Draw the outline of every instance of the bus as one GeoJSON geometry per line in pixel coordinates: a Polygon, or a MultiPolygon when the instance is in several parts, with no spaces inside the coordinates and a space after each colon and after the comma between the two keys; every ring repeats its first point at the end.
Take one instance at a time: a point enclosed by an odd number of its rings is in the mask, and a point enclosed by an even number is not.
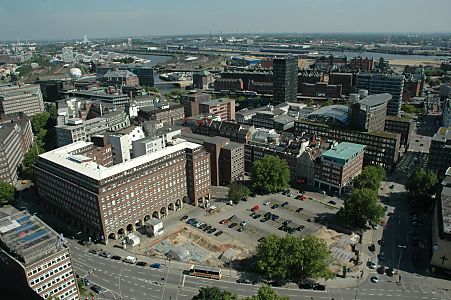
{"type": "Polygon", "coordinates": [[[221,269],[219,268],[212,267],[206,266],[192,265],[189,271],[189,275],[193,276],[202,277],[213,279],[217,279],[217,280],[221,279],[221,269]]]}

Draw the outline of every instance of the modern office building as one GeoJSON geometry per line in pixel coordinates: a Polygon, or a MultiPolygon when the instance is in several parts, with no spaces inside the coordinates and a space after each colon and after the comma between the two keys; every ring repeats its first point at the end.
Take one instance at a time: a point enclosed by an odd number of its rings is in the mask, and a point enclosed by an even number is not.
{"type": "MultiPolygon", "coordinates": [[[[347,142],[365,145],[364,165],[380,165],[388,171],[392,171],[399,157],[399,153],[401,134],[393,133],[383,131],[363,132],[352,130],[346,126],[342,126],[338,123],[326,123],[318,120],[314,121],[310,120],[300,120],[295,122],[294,132],[296,136],[302,137],[304,134],[313,135],[319,138],[322,138],[334,140],[341,142],[347,142]]],[[[347,118],[344,116],[340,117],[338,116],[328,116],[332,119],[342,119],[347,118]]]]}
{"type": "Polygon", "coordinates": [[[336,85],[328,84],[325,82],[318,82],[314,84],[309,83],[305,83],[301,84],[299,93],[300,92],[303,96],[316,97],[340,98],[341,98],[342,94],[342,86],[340,85],[336,85]]]}
{"type": "Polygon", "coordinates": [[[337,191],[340,196],[342,192],[342,189],[350,184],[352,180],[362,172],[365,145],[343,142],[323,153],[322,153],[315,169],[315,184],[319,189],[323,189],[325,185],[330,190],[337,191]]]}
{"type": "Polygon", "coordinates": [[[216,115],[220,117],[222,121],[230,121],[235,120],[235,100],[227,98],[222,98],[218,99],[212,100],[199,103],[199,114],[212,114],[216,115]]]}
{"type": "Polygon", "coordinates": [[[383,94],[378,94],[366,96],[361,99],[357,94],[356,97],[358,97],[352,101],[354,101],[351,105],[351,128],[355,130],[368,132],[379,131],[384,131],[387,110],[387,106],[392,97],[389,93],[385,93],[383,94]]]}
{"type": "Polygon", "coordinates": [[[33,135],[30,120],[25,114],[18,114],[13,116],[4,116],[0,122],[0,181],[6,182],[14,185],[17,181],[18,176],[16,171],[22,162],[25,155],[33,143],[33,135]]]}
{"type": "Polygon", "coordinates": [[[411,137],[414,132],[415,127],[415,123],[413,119],[406,117],[386,116],[385,125],[384,131],[388,132],[397,133],[401,134],[401,144],[407,149],[409,148],[411,137]]]}
{"type": "Polygon", "coordinates": [[[210,191],[210,155],[199,145],[176,138],[162,150],[150,153],[134,158],[129,161],[109,167],[102,166],[86,156],[77,153],[94,147],[92,142],[78,142],[41,154],[35,165],[35,185],[39,194],[54,211],[61,215],[66,222],[72,226],[80,228],[94,238],[98,238],[105,243],[135,229],[136,224],[142,225],[152,217],[160,219],[166,217],[170,211],[180,210],[185,203],[208,206],[210,191]]]}
{"type": "Polygon", "coordinates": [[[446,98],[444,101],[443,107],[442,118],[442,123],[443,127],[451,127],[451,98],[446,98]]]}
{"type": "Polygon", "coordinates": [[[130,103],[130,99],[128,95],[123,94],[111,93],[106,93],[104,89],[100,89],[96,90],[84,91],[72,90],[68,91],[63,94],[69,97],[75,97],[79,99],[85,99],[94,101],[98,100],[107,105],[112,105],[118,108],[124,108],[130,103]]]}
{"type": "Polygon", "coordinates": [[[289,56],[288,57],[278,58],[273,58],[273,76],[274,102],[278,103],[287,102],[292,102],[297,100],[298,73],[298,67],[297,58],[289,56]]]}
{"type": "Polygon", "coordinates": [[[24,113],[31,117],[35,115],[44,111],[44,107],[42,94],[39,85],[21,84],[9,84],[5,85],[0,85],[0,114],[7,114],[24,113]]]}
{"type": "Polygon", "coordinates": [[[140,126],[132,126],[134,125],[115,131],[111,131],[106,134],[108,144],[110,144],[112,149],[112,153],[113,159],[114,164],[118,164],[124,162],[129,161],[132,157],[133,152],[132,147],[133,142],[141,139],[146,138],[142,127],[140,126]]]}
{"type": "Polygon", "coordinates": [[[436,172],[439,178],[443,178],[444,175],[448,167],[451,166],[451,127],[441,127],[434,135],[431,141],[430,150],[429,148],[428,167],[429,169],[436,172]]]}
{"type": "Polygon", "coordinates": [[[368,90],[369,94],[388,93],[392,95],[392,99],[389,101],[387,109],[387,114],[396,116],[400,115],[401,109],[401,103],[405,76],[403,75],[371,74],[373,73],[358,73],[356,79],[356,88],[368,90]]]}
{"type": "MultiPolygon", "coordinates": [[[[11,206],[2,206],[0,210],[0,269],[15,280],[14,288],[18,290],[15,299],[25,290],[30,290],[43,299],[54,299],[71,300],[80,299],[69,248],[60,235],[48,226],[35,215],[31,215],[26,211],[20,211],[11,206]]],[[[30,292],[31,299],[35,299],[30,292]]]]}
{"type": "Polygon", "coordinates": [[[211,95],[199,92],[193,92],[181,96],[180,103],[180,105],[182,105],[184,109],[185,117],[190,117],[199,115],[199,104],[202,102],[210,101],[211,99],[211,95]]]}

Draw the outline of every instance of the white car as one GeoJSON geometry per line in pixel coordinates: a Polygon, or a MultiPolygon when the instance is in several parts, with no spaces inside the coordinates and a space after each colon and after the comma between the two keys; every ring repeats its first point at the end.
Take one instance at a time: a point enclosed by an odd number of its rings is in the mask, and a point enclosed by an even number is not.
{"type": "Polygon", "coordinates": [[[374,283],[378,283],[379,279],[377,276],[373,276],[372,278],[371,276],[371,281],[374,283]]]}
{"type": "Polygon", "coordinates": [[[270,201],[266,201],[263,205],[267,206],[271,204],[271,202],[270,201]]]}

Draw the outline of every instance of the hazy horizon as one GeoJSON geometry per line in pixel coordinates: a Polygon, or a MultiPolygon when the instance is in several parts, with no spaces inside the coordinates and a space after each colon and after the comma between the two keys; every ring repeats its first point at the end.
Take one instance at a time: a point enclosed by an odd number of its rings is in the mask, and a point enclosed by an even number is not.
{"type": "Polygon", "coordinates": [[[243,1],[233,0],[217,2],[204,0],[188,1],[176,0],[152,3],[144,0],[125,1],[111,0],[101,0],[91,1],[83,0],[67,2],[52,0],[19,0],[6,2],[0,5],[0,17],[5,25],[0,28],[0,40],[60,40],[81,39],[86,34],[90,39],[147,36],[225,34],[242,33],[265,34],[269,33],[336,34],[346,33],[367,34],[399,34],[450,33],[451,23],[449,16],[451,9],[451,0],[432,0],[426,1],[414,0],[404,1],[382,0],[282,0],[278,1],[264,0],[251,0],[243,1]]]}

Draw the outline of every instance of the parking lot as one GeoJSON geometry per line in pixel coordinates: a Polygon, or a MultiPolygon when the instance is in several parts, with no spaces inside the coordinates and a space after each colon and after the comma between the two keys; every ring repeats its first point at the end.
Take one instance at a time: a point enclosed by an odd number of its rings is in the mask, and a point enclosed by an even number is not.
{"type": "Polygon", "coordinates": [[[289,197],[281,193],[268,195],[255,195],[250,197],[245,201],[240,201],[239,203],[231,205],[227,202],[216,202],[212,204],[219,207],[218,212],[210,215],[206,214],[200,214],[196,211],[189,215],[189,219],[194,218],[196,223],[192,224],[193,220],[187,220],[191,225],[206,234],[210,233],[214,237],[219,231],[223,232],[215,238],[221,241],[232,239],[237,241],[248,248],[255,249],[261,239],[266,236],[273,234],[283,236],[287,234],[292,234],[298,236],[312,234],[321,227],[320,222],[325,219],[333,217],[342,204],[342,200],[318,193],[306,192],[301,194],[296,190],[291,189],[289,193],[293,194],[289,197]]]}

